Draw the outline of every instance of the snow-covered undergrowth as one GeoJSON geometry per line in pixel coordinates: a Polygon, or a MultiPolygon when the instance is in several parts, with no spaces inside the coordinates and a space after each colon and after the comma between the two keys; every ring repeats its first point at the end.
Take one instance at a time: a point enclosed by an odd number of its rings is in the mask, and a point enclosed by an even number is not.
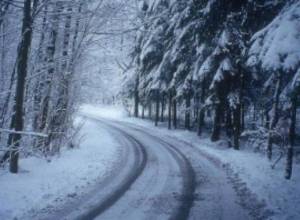
{"type": "Polygon", "coordinates": [[[274,219],[282,220],[287,219],[300,219],[300,163],[294,163],[293,172],[292,180],[286,180],[284,177],[285,160],[283,159],[276,165],[275,169],[271,169],[271,164],[266,158],[266,156],[259,153],[254,153],[251,146],[247,147],[243,145],[242,150],[238,151],[222,146],[221,142],[219,143],[213,143],[207,138],[199,138],[196,133],[182,130],[167,130],[165,126],[161,125],[157,128],[154,127],[152,122],[139,119],[125,117],[124,113],[121,108],[118,113],[118,107],[104,107],[97,110],[97,107],[87,106],[86,105],[85,112],[90,114],[94,117],[104,117],[112,111],[112,115],[108,117],[123,121],[130,122],[150,130],[154,131],[158,129],[161,135],[170,136],[189,143],[214,160],[220,162],[225,172],[227,172],[229,176],[229,181],[233,182],[235,188],[240,188],[236,190],[244,190],[248,189],[257,196],[259,200],[264,201],[271,210],[274,211],[274,219]],[[115,117],[119,115],[119,119],[115,117]]]}
{"type": "MultiPolygon", "coordinates": [[[[118,158],[119,149],[118,145],[108,133],[94,122],[86,120],[78,136],[81,139],[79,143],[79,148],[69,149],[64,148],[58,157],[52,158],[51,162],[38,158],[25,158],[20,160],[20,173],[16,175],[11,174],[4,170],[0,170],[0,219],[12,219],[17,218],[22,219],[22,215],[26,214],[29,212],[36,211],[53,206],[58,206],[62,203],[66,202],[66,199],[75,197],[86,191],[93,183],[105,176],[107,172],[111,169],[114,163],[118,158]]],[[[75,124],[80,124],[83,119],[78,117],[75,124]]]]}

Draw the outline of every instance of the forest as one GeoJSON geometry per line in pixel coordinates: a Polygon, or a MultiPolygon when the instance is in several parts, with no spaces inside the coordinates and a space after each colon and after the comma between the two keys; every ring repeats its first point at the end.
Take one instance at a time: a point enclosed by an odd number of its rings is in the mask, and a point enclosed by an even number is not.
{"type": "Polygon", "coordinates": [[[156,125],[160,121],[168,120],[168,129],[180,127],[190,130],[195,130],[200,137],[203,132],[208,132],[213,142],[223,139],[227,140],[229,146],[239,151],[241,139],[246,140],[255,149],[266,151],[268,160],[272,160],[273,150],[273,144],[277,145],[276,150],[285,155],[287,162],[285,175],[288,180],[291,176],[294,147],[299,138],[296,133],[297,121],[297,111],[299,107],[300,54],[299,17],[299,1],[230,1],[200,0],[186,1],[182,0],[172,1],[162,1],[144,2],[141,7],[142,28],[138,32],[133,53],[134,61],[134,69],[129,76],[124,91],[125,95],[134,99],[134,116],[147,117],[153,119],[156,125]]]}
{"type": "Polygon", "coordinates": [[[0,0],[0,219],[209,219],[300,219],[300,187],[300,5],[299,0],[0,0]]]}
{"type": "Polygon", "coordinates": [[[123,1],[108,2],[104,1],[90,1],[80,0],[76,1],[36,0],[17,1],[13,0],[0,0],[1,53],[0,64],[1,69],[0,78],[0,139],[2,155],[0,159],[1,165],[9,160],[9,168],[12,173],[18,173],[18,162],[19,154],[30,155],[45,157],[57,154],[63,144],[71,144],[72,137],[77,134],[72,123],[75,110],[80,101],[79,93],[83,78],[82,74],[84,66],[84,55],[90,46],[97,44],[99,40],[94,36],[106,35],[98,32],[112,19],[112,15],[126,8],[123,1]]]}

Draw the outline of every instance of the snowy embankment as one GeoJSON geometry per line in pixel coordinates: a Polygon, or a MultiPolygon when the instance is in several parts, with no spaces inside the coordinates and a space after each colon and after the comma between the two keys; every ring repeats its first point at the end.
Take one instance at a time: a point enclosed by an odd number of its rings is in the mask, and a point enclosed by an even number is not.
{"type": "MultiPolygon", "coordinates": [[[[86,120],[84,123],[78,136],[79,148],[69,149],[63,149],[59,156],[52,158],[51,162],[44,159],[31,157],[20,160],[20,173],[16,175],[11,174],[4,170],[0,170],[0,219],[13,219],[15,218],[22,219],[22,216],[32,212],[59,206],[71,199],[80,195],[86,191],[94,183],[105,177],[118,158],[119,152],[119,145],[105,130],[92,121],[86,120]]],[[[78,126],[83,119],[78,117],[75,122],[78,126]]]]}
{"type": "Polygon", "coordinates": [[[117,120],[124,121],[138,125],[153,131],[159,129],[161,135],[170,136],[179,140],[187,142],[198,149],[214,163],[220,164],[220,166],[228,176],[228,181],[231,181],[234,186],[239,193],[247,194],[247,190],[250,190],[259,200],[264,201],[267,205],[274,213],[273,219],[280,220],[289,219],[300,219],[300,162],[294,163],[292,180],[285,180],[284,173],[285,160],[283,159],[276,165],[275,169],[271,169],[271,164],[266,158],[266,156],[260,153],[255,153],[245,147],[239,151],[227,148],[220,143],[213,143],[207,138],[199,138],[195,133],[181,130],[169,131],[163,126],[156,128],[153,126],[153,122],[139,119],[124,117],[125,111],[116,107],[103,107],[83,106],[82,111],[91,116],[95,117],[108,117],[117,120]]]}

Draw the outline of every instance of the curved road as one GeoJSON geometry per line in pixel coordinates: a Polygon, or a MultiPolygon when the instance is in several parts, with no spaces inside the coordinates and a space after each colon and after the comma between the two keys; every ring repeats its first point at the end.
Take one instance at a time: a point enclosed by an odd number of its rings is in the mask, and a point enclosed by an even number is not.
{"type": "Polygon", "coordinates": [[[93,120],[100,126],[108,130],[123,146],[123,155],[109,175],[85,196],[70,203],[50,217],[48,216],[42,219],[77,219],[118,220],[122,219],[127,220],[161,220],[168,219],[175,220],[196,219],[213,220],[222,219],[226,220],[267,219],[262,213],[251,214],[251,210],[245,208],[239,203],[240,197],[224,171],[216,166],[191,145],[161,134],[157,131],[129,123],[87,118],[87,120],[93,120]]]}

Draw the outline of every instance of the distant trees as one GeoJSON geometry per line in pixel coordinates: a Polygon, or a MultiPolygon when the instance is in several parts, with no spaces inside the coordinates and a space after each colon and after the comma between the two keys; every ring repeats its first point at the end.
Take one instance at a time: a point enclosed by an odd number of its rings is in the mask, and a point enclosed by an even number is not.
{"type": "Polygon", "coordinates": [[[291,121],[289,131],[290,144],[286,147],[287,163],[287,178],[290,178],[291,169],[292,147],[295,143],[296,132],[295,127],[298,106],[299,86],[295,86],[298,78],[300,62],[299,49],[300,42],[299,33],[299,26],[300,4],[296,1],[226,1],[203,0],[199,1],[173,1],[159,0],[155,1],[142,1],[141,7],[142,19],[134,53],[135,61],[135,74],[139,76],[138,95],[137,99],[143,100],[143,107],[147,102],[149,115],[152,115],[152,103],[156,103],[155,124],[158,123],[159,106],[167,105],[168,125],[169,129],[173,120],[173,127],[182,126],[188,129],[196,129],[200,135],[207,129],[211,130],[211,141],[217,141],[225,137],[235,149],[240,149],[240,143],[242,132],[265,127],[268,131],[268,137],[265,141],[268,158],[272,158],[272,145],[278,132],[277,124],[280,119],[287,118],[291,121]]]}

